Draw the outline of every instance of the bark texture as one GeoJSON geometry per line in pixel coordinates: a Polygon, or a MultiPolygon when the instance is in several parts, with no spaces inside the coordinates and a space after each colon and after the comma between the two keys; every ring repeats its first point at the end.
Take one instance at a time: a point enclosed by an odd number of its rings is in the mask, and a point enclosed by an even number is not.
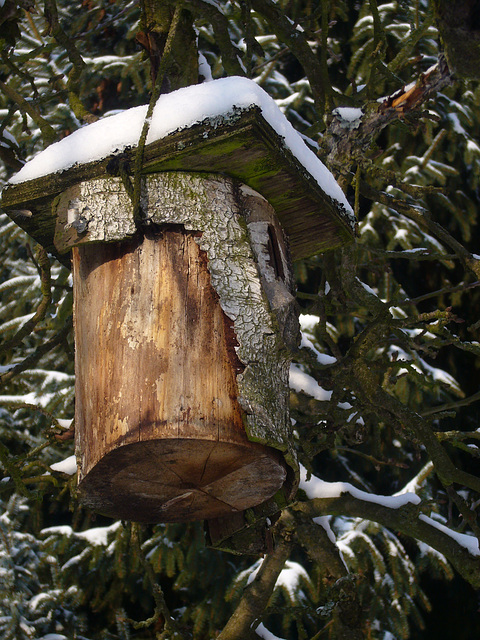
{"type": "Polygon", "coordinates": [[[434,4],[438,27],[442,38],[449,67],[457,76],[468,79],[480,79],[480,0],[435,0],[434,4]]]}

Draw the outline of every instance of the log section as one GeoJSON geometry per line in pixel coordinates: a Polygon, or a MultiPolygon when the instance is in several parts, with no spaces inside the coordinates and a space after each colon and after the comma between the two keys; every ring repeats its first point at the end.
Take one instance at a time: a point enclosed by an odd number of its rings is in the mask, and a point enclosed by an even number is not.
{"type": "Polygon", "coordinates": [[[172,522],[216,517],[248,508],[267,499],[281,487],[287,474],[279,452],[248,440],[245,434],[243,411],[239,405],[236,376],[244,368],[236,354],[236,340],[232,322],[221,309],[217,293],[211,285],[206,253],[200,249],[192,232],[165,227],[151,237],[110,244],[87,244],[73,249],[76,349],[76,409],[77,455],[80,463],[79,490],[85,503],[104,514],[145,522],[172,522]]]}

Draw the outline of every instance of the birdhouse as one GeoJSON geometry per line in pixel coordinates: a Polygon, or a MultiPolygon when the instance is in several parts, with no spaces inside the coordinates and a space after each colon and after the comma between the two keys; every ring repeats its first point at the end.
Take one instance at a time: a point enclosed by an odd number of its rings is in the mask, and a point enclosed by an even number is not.
{"type": "Polygon", "coordinates": [[[218,81],[161,96],[153,118],[142,167],[141,224],[133,217],[132,202],[118,173],[119,157],[125,172],[133,163],[135,152],[127,141],[130,131],[137,141],[145,113],[140,107],[89,125],[42,152],[15,177],[3,192],[2,208],[36,240],[73,268],[76,385],[75,422],[79,496],[85,504],[105,515],[143,522],[175,522],[224,517],[261,504],[281,490],[289,498],[296,485],[297,462],[291,441],[288,402],[289,352],[299,344],[291,261],[342,245],[353,237],[352,217],[341,190],[265,94],[251,81],[236,79],[234,98],[226,107],[227,81],[218,81]],[[207,92],[212,106],[181,122],[155,133],[157,124],[181,110],[182,99],[198,105],[207,92]],[[111,146],[92,153],[99,140],[111,146]],[[251,92],[241,102],[238,86],[251,92]],[[315,174],[320,164],[325,183],[315,174]]]}

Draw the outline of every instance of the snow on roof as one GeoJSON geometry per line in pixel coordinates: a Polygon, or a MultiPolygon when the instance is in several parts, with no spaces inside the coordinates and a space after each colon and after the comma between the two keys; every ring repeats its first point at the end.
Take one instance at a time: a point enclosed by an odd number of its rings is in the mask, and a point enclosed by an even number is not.
{"type": "MultiPolygon", "coordinates": [[[[168,94],[161,95],[154,109],[147,139],[148,144],[160,139],[175,131],[184,129],[208,119],[228,115],[239,110],[246,110],[253,106],[259,106],[264,118],[283,139],[286,146],[303,166],[315,179],[324,192],[343,206],[349,215],[353,217],[353,212],[343,192],[328,169],[306,145],[298,132],[294,129],[269,95],[252,80],[239,77],[229,77],[180,89],[168,94]]],[[[16,174],[9,180],[9,184],[16,184],[66,170],[74,166],[97,161],[130,148],[137,146],[147,112],[147,105],[142,105],[101,119],[77,130],[65,138],[51,145],[32,159],[16,174]]]]}

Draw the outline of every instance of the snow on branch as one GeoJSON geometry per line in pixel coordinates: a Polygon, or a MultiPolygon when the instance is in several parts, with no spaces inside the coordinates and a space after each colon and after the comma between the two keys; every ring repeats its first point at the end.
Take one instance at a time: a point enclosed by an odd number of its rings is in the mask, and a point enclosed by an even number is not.
{"type": "Polygon", "coordinates": [[[326,482],[314,476],[307,479],[307,470],[302,466],[300,471],[301,477],[299,488],[304,490],[309,499],[322,498],[330,498],[339,497],[346,492],[358,499],[377,504],[393,509],[397,509],[407,504],[419,504],[421,501],[419,497],[413,493],[405,493],[400,495],[388,496],[373,494],[355,488],[352,484],[344,482],[326,482]]]}
{"type": "Polygon", "coordinates": [[[108,543],[110,534],[116,531],[120,527],[122,526],[120,521],[116,521],[111,525],[104,527],[96,527],[80,532],[76,532],[68,525],[53,526],[42,530],[41,533],[46,536],[65,536],[87,541],[91,546],[106,546],[108,543]]]}
{"type": "Polygon", "coordinates": [[[372,494],[357,489],[349,483],[335,482],[330,484],[312,475],[308,480],[306,470],[302,467],[300,487],[306,494],[308,501],[297,503],[291,508],[313,518],[324,515],[339,515],[362,518],[376,522],[390,529],[396,530],[424,542],[444,555],[462,576],[476,588],[480,588],[480,552],[478,540],[474,536],[457,532],[422,513],[422,509],[428,509],[427,505],[422,503],[418,496],[410,492],[387,496],[372,494]]]}

